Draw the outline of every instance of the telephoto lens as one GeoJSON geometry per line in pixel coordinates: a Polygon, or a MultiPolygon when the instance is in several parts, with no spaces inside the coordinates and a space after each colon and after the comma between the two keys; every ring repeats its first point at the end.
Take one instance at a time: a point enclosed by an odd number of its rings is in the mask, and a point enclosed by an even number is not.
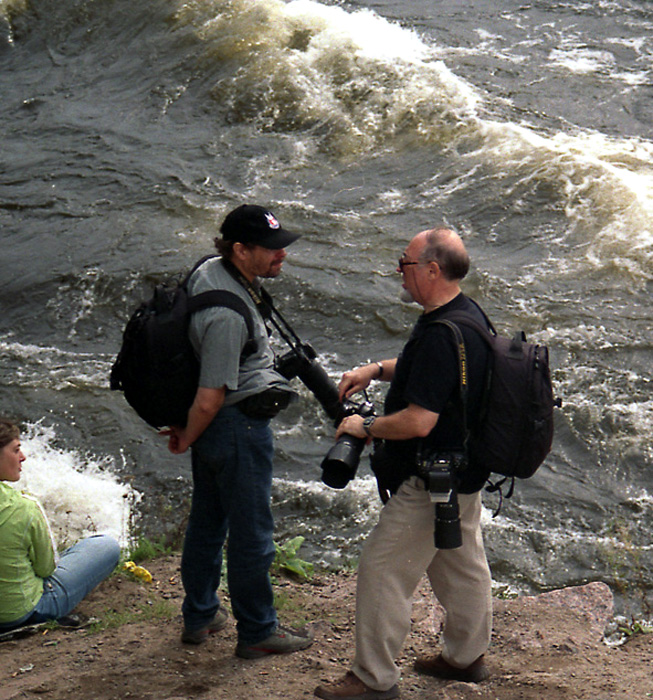
{"type": "MultiPolygon", "coordinates": [[[[304,343],[278,358],[275,365],[278,372],[288,379],[298,377],[314,395],[330,418],[338,425],[345,416],[357,413],[364,416],[373,415],[374,409],[370,403],[356,404],[348,401],[340,402],[338,388],[318,362],[313,348],[308,343],[304,343]]],[[[322,482],[333,488],[342,489],[353,479],[356,473],[360,457],[366,443],[366,439],[357,438],[344,433],[328,452],[322,463],[322,482]]]]}
{"type": "Polygon", "coordinates": [[[457,495],[454,491],[448,503],[437,503],[435,507],[435,522],[434,535],[436,548],[441,549],[454,549],[462,546],[462,535],[460,525],[459,509],[457,495]]]}
{"type": "Polygon", "coordinates": [[[361,453],[366,443],[365,438],[357,438],[344,432],[324,458],[321,465],[322,473],[322,481],[331,488],[342,489],[355,477],[361,453]]]}
{"type": "Polygon", "coordinates": [[[298,377],[313,394],[330,418],[336,420],[341,412],[338,388],[321,366],[316,360],[316,353],[309,344],[305,343],[300,346],[277,358],[275,362],[275,369],[287,379],[298,377]]]}

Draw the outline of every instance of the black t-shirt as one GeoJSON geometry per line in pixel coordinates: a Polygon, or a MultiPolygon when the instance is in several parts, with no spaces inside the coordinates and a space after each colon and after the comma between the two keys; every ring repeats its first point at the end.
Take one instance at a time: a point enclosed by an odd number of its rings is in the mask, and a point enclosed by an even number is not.
{"type": "MultiPolygon", "coordinates": [[[[437,424],[423,442],[425,448],[444,452],[461,451],[463,443],[463,430],[460,413],[460,367],[453,332],[444,325],[431,322],[453,311],[465,311],[485,327],[486,323],[482,313],[474,303],[461,293],[450,302],[419,318],[407,343],[398,358],[393,379],[385,401],[385,414],[395,413],[412,403],[440,415],[437,424]]],[[[490,349],[478,333],[462,324],[457,324],[463,336],[468,361],[469,383],[467,406],[467,424],[472,428],[478,421],[490,349]]],[[[389,456],[407,470],[407,475],[414,472],[415,455],[419,444],[419,438],[403,441],[386,441],[386,449],[389,456]]],[[[459,480],[458,488],[461,493],[472,493],[482,488],[486,475],[464,472],[458,474],[459,480]]]]}

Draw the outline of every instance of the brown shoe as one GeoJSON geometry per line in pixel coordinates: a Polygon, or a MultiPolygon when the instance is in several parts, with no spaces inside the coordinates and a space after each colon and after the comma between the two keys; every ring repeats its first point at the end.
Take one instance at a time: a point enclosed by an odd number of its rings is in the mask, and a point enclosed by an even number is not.
{"type": "Polygon", "coordinates": [[[182,631],[181,639],[184,644],[193,644],[198,645],[204,643],[209,637],[209,635],[214,634],[222,630],[226,625],[228,621],[228,615],[223,608],[219,608],[213,620],[206,625],[198,629],[190,630],[185,627],[182,631]]]}
{"type": "Polygon", "coordinates": [[[485,664],[483,654],[479,657],[471,664],[465,668],[458,668],[453,666],[443,659],[441,654],[435,657],[421,657],[416,659],[414,666],[415,670],[419,673],[436,677],[448,680],[455,680],[473,683],[478,683],[489,678],[489,670],[485,664]]]}
{"type": "Polygon", "coordinates": [[[352,672],[348,671],[343,677],[332,683],[319,686],[315,689],[314,694],[323,700],[392,700],[399,697],[399,690],[396,684],[389,689],[384,691],[371,689],[364,683],[352,672]]]}

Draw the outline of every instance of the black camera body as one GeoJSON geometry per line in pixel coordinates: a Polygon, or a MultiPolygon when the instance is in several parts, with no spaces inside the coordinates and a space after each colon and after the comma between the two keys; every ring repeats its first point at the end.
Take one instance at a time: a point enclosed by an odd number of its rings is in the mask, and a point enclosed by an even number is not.
{"type": "Polygon", "coordinates": [[[449,454],[437,453],[426,457],[419,455],[417,462],[418,475],[424,482],[431,501],[435,506],[434,542],[437,549],[454,549],[462,546],[458,500],[455,485],[455,477],[456,469],[463,465],[464,456],[454,453],[449,454]]]}
{"type": "Polygon", "coordinates": [[[453,477],[451,463],[447,458],[438,458],[419,467],[419,471],[424,481],[432,503],[447,503],[450,499],[453,489],[453,477]]]}
{"type": "MultiPolygon", "coordinates": [[[[309,344],[303,343],[277,359],[275,365],[276,370],[287,379],[298,377],[314,395],[337,427],[344,418],[350,415],[358,414],[364,417],[374,415],[374,408],[370,402],[357,403],[350,401],[340,401],[338,389],[326,372],[316,360],[317,354],[309,344]]],[[[366,443],[365,439],[343,434],[328,452],[321,464],[323,482],[333,488],[342,489],[354,478],[362,451],[366,443]]]]}

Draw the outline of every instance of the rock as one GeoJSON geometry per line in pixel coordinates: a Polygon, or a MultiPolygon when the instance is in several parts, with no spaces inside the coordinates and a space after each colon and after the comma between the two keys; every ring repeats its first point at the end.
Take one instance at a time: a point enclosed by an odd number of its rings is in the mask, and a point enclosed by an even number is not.
{"type": "Polygon", "coordinates": [[[496,601],[494,618],[495,636],[503,640],[506,646],[521,651],[539,649],[556,649],[559,653],[568,654],[576,652],[579,648],[597,644],[602,640],[605,627],[613,612],[613,596],[608,586],[600,582],[557,590],[535,596],[524,596],[510,601],[496,601]]]}
{"type": "Polygon", "coordinates": [[[584,585],[555,590],[532,597],[525,597],[524,601],[532,601],[536,604],[545,606],[550,605],[567,607],[585,616],[597,640],[602,638],[606,625],[613,615],[614,607],[613,595],[608,585],[602,582],[595,582],[584,585]]]}

